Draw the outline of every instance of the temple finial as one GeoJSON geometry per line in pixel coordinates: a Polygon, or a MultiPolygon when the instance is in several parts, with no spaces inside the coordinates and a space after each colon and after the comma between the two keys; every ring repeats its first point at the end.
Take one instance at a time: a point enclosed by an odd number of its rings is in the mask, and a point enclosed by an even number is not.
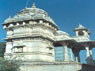
{"type": "Polygon", "coordinates": [[[81,25],[79,21],[79,27],[83,27],[82,23],[81,25]]]}
{"type": "Polygon", "coordinates": [[[7,17],[10,18],[11,18],[11,16],[7,17]]]}
{"type": "Polygon", "coordinates": [[[29,1],[30,0],[27,0],[25,8],[27,8],[29,1]]]}
{"type": "Polygon", "coordinates": [[[32,8],[36,8],[35,1],[35,0],[34,1],[32,7],[32,8]]]}

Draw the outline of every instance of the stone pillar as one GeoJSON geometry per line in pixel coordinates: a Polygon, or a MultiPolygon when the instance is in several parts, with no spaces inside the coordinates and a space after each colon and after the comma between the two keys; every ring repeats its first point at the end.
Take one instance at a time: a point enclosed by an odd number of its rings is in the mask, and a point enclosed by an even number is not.
{"type": "Polygon", "coordinates": [[[76,36],[78,36],[78,31],[76,31],[76,36]]]}
{"type": "Polygon", "coordinates": [[[94,63],[92,53],[92,49],[90,49],[90,64],[93,65],[94,65],[94,63]]]}
{"type": "Polygon", "coordinates": [[[72,61],[73,61],[73,57],[72,54],[73,56],[72,52],[72,48],[70,48],[71,60],[72,61]]]}
{"type": "Polygon", "coordinates": [[[90,54],[92,57],[92,49],[90,49],[90,54]]]}
{"type": "Polygon", "coordinates": [[[77,57],[76,55],[77,59],[77,62],[80,62],[80,50],[77,51],[77,57]]]}
{"type": "Polygon", "coordinates": [[[78,57],[76,57],[76,62],[78,62],[78,57]]]}
{"type": "Polygon", "coordinates": [[[87,59],[87,64],[91,64],[91,60],[92,61],[90,57],[90,52],[89,47],[86,47],[87,58],[86,61],[87,59]]]}
{"type": "Polygon", "coordinates": [[[89,58],[90,54],[89,47],[86,47],[87,58],[88,56],[89,58]]]}
{"type": "Polygon", "coordinates": [[[92,60],[93,60],[92,51],[92,49],[90,49],[89,53],[92,60]]]}
{"type": "Polygon", "coordinates": [[[64,61],[68,61],[68,56],[67,47],[68,49],[67,45],[64,45],[64,61]]]}

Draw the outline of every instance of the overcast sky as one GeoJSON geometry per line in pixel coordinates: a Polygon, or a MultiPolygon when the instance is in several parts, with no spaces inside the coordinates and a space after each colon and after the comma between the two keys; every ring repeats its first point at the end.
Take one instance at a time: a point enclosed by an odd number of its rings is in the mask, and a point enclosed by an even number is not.
{"type": "MultiPolygon", "coordinates": [[[[88,28],[91,32],[91,39],[94,40],[95,40],[95,31],[94,33],[95,27],[95,0],[36,0],[36,4],[37,8],[39,8],[44,9],[47,13],[48,11],[49,17],[50,15],[52,19],[53,17],[53,19],[60,28],[61,30],[66,32],[70,34],[71,36],[75,36],[75,33],[73,31],[78,25],[79,23],[83,25],[88,28]]],[[[9,16],[13,17],[18,12],[24,8],[25,8],[27,0],[0,0],[0,41],[4,41],[2,39],[6,37],[6,33],[2,26],[2,24],[6,18],[10,17],[9,16]]],[[[81,57],[83,63],[84,61],[85,63],[86,53],[84,53],[86,51],[82,51],[83,53],[81,53],[81,57]]],[[[31,7],[33,2],[33,0],[30,0],[28,4],[28,7],[31,7]]],[[[95,58],[95,50],[94,48],[93,52],[94,60],[95,58]]]]}

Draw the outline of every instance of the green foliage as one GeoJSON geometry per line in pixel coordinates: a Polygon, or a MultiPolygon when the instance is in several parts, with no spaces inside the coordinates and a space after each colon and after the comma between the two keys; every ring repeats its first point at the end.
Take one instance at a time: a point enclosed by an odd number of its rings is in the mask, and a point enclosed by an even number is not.
{"type": "Polygon", "coordinates": [[[6,44],[5,42],[0,42],[0,71],[20,71],[19,66],[20,68],[21,62],[20,60],[13,59],[11,60],[5,60],[4,57],[5,50],[6,44]]]}
{"type": "Polygon", "coordinates": [[[0,57],[3,57],[5,52],[6,43],[4,42],[0,42],[0,57]]]}
{"type": "Polygon", "coordinates": [[[21,62],[21,61],[13,59],[14,60],[6,60],[2,58],[0,58],[0,71],[20,71],[19,66],[20,68],[21,62]]]}

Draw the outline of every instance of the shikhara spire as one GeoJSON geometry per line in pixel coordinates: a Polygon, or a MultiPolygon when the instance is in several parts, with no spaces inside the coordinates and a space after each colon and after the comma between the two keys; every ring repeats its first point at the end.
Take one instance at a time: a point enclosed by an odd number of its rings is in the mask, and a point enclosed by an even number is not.
{"type": "Polygon", "coordinates": [[[35,0],[34,1],[32,7],[32,8],[36,8],[35,1],[35,0]]]}

